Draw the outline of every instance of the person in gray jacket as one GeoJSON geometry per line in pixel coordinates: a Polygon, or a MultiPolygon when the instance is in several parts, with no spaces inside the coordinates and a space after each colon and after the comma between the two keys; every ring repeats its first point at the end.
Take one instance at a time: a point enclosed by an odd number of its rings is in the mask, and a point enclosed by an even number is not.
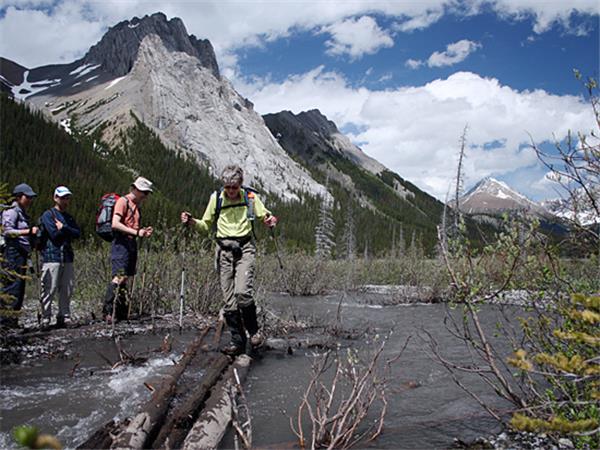
{"type": "Polygon", "coordinates": [[[3,211],[1,215],[2,233],[5,243],[3,252],[2,271],[2,287],[0,291],[1,308],[0,315],[0,323],[1,327],[14,328],[18,327],[18,317],[24,301],[25,287],[25,279],[29,259],[32,249],[32,242],[38,231],[38,227],[31,225],[30,219],[26,212],[37,195],[28,184],[22,183],[13,188],[13,194],[15,199],[10,208],[3,211]]]}
{"type": "Polygon", "coordinates": [[[42,265],[41,278],[41,284],[42,328],[46,328],[50,325],[52,313],[52,300],[57,292],[59,299],[56,327],[63,327],[71,323],[70,300],[73,292],[74,280],[74,271],[73,267],[74,255],[72,244],[72,240],[79,238],[81,234],[80,229],[75,220],[67,211],[73,193],[65,186],[60,186],[55,189],[53,197],[55,205],[43,213],[40,219],[40,224],[43,229],[41,248],[42,265]]]}

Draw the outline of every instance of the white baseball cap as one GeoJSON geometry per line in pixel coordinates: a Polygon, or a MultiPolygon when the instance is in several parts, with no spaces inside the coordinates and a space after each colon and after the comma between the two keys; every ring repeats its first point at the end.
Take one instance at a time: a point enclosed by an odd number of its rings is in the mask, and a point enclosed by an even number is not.
{"type": "Polygon", "coordinates": [[[59,197],[64,197],[70,195],[72,195],[72,192],[65,186],[59,186],[55,189],[54,194],[54,196],[59,197]]]}

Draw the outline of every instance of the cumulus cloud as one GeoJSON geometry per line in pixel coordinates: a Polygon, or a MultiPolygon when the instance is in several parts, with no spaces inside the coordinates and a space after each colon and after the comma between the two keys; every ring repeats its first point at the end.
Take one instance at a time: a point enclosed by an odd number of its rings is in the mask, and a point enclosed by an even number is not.
{"type": "Polygon", "coordinates": [[[464,39],[454,43],[448,44],[445,51],[441,52],[435,52],[431,54],[427,61],[408,59],[404,65],[411,69],[417,69],[425,64],[430,67],[440,67],[453,65],[463,61],[473,52],[481,47],[481,44],[468,40],[464,39]]]}
{"type": "Polygon", "coordinates": [[[436,22],[443,17],[443,8],[438,8],[437,10],[433,10],[426,11],[422,14],[419,14],[402,22],[398,22],[394,24],[394,29],[398,31],[405,32],[410,32],[427,28],[431,25],[436,22]]]}
{"type": "Polygon", "coordinates": [[[348,55],[352,61],[361,58],[363,55],[376,53],[379,49],[393,46],[394,42],[389,32],[382,30],[377,23],[376,20],[369,16],[363,16],[356,19],[350,18],[322,28],[319,32],[331,34],[331,38],[326,41],[327,53],[335,56],[348,55]]]}
{"type": "Polygon", "coordinates": [[[473,52],[479,48],[481,48],[481,44],[468,40],[464,39],[448,45],[447,45],[446,50],[442,52],[435,52],[431,54],[427,61],[427,65],[430,67],[438,67],[454,65],[464,60],[473,52]]]}
{"type": "Polygon", "coordinates": [[[76,3],[64,3],[51,14],[46,11],[31,9],[18,9],[12,6],[6,9],[4,18],[0,22],[0,55],[13,60],[29,68],[51,63],[64,63],[71,62],[82,56],[81,41],[93,43],[99,40],[104,32],[104,24],[94,19],[85,19],[82,15],[81,6],[76,3]]]}
{"type": "Polygon", "coordinates": [[[429,193],[443,199],[454,176],[459,145],[458,140],[465,124],[469,124],[468,140],[469,148],[465,162],[466,185],[473,184],[484,176],[509,174],[538,164],[534,152],[529,149],[530,135],[539,143],[564,138],[569,129],[587,131],[593,128],[593,115],[589,107],[579,97],[553,95],[541,90],[519,91],[503,85],[496,79],[483,77],[469,72],[458,72],[445,79],[438,79],[423,86],[408,86],[395,89],[375,90],[354,87],[339,73],[327,71],[321,66],[303,74],[291,76],[282,83],[253,83],[236,86],[246,95],[253,99],[256,109],[262,113],[276,112],[286,109],[297,112],[318,108],[341,128],[361,130],[350,136],[370,155],[429,193]]]}
{"type": "Polygon", "coordinates": [[[408,59],[405,63],[406,66],[411,69],[416,69],[424,65],[424,62],[420,60],[410,59],[408,59]]]}
{"type": "Polygon", "coordinates": [[[451,0],[426,0],[415,2],[355,0],[351,2],[311,2],[309,8],[305,2],[285,2],[275,8],[270,0],[257,0],[250,2],[232,2],[217,0],[206,0],[198,4],[188,0],[160,1],[135,0],[121,1],[35,0],[0,0],[0,4],[5,13],[0,19],[0,54],[27,66],[54,63],[81,56],[100,38],[102,32],[119,21],[160,11],[171,17],[182,17],[189,31],[199,37],[210,39],[220,59],[246,46],[255,46],[287,36],[297,31],[311,31],[337,24],[354,17],[382,15],[396,20],[395,30],[406,32],[427,27],[436,21],[449,11],[457,15],[477,14],[487,8],[510,20],[534,19],[536,33],[543,32],[555,24],[567,27],[582,27],[572,23],[573,13],[598,14],[600,10],[597,0],[572,0],[568,2],[540,2],[536,0],[470,0],[465,4],[451,0]],[[42,8],[36,12],[32,8],[42,8]]]}
{"type": "Polygon", "coordinates": [[[477,0],[474,2],[481,9],[489,3],[497,13],[503,16],[511,19],[522,20],[532,17],[534,22],[533,31],[538,34],[545,32],[555,25],[559,25],[568,32],[572,32],[575,34],[581,34],[584,29],[580,24],[573,23],[573,14],[575,13],[596,15],[600,13],[600,3],[596,0],[575,0],[563,1],[541,2],[537,0],[477,0]]]}

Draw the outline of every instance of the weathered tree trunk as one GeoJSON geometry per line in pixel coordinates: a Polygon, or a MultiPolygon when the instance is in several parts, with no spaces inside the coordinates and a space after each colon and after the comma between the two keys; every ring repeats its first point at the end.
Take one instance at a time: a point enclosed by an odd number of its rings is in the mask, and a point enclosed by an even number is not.
{"type": "Polygon", "coordinates": [[[192,450],[210,448],[216,448],[222,439],[232,418],[232,404],[230,394],[231,388],[236,382],[235,380],[234,369],[236,369],[241,383],[245,379],[251,360],[247,355],[240,355],[229,368],[223,378],[213,389],[209,398],[206,402],[205,407],[185,439],[183,446],[183,450],[192,450]]]}
{"type": "Polygon", "coordinates": [[[158,426],[164,422],[174,392],[179,378],[196,354],[201,345],[204,338],[210,328],[206,327],[197,339],[186,350],[184,356],[175,367],[171,374],[165,376],[159,388],[153,393],[152,397],[146,404],[138,415],[134,417],[124,430],[122,431],[112,443],[111,448],[127,448],[138,449],[147,448],[158,431],[158,426]]]}
{"type": "Polygon", "coordinates": [[[230,358],[220,353],[212,353],[206,371],[202,378],[201,383],[190,393],[185,401],[169,413],[169,420],[164,424],[153,443],[152,448],[164,448],[175,449],[180,448],[182,443],[200,412],[212,388],[222,376],[224,371],[230,363],[230,358]]]}
{"type": "Polygon", "coordinates": [[[118,431],[119,426],[112,420],[100,428],[78,447],[77,446],[77,450],[96,449],[102,449],[109,448],[112,443],[112,438],[111,434],[118,431]]]}

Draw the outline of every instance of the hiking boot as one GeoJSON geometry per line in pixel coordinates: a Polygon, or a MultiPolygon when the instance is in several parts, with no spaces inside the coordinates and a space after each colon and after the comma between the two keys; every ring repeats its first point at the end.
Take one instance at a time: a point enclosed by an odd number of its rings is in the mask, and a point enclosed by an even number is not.
{"type": "Polygon", "coordinates": [[[244,325],[250,336],[250,342],[253,347],[258,347],[264,343],[264,338],[260,332],[257,320],[256,307],[255,303],[250,303],[252,304],[239,308],[243,318],[244,325]]]}
{"type": "Polygon", "coordinates": [[[56,325],[57,328],[68,328],[72,323],[71,318],[68,316],[57,316],[57,320],[56,325]]]}
{"type": "Polygon", "coordinates": [[[230,342],[229,344],[221,349],[221,352],[229,356],[238,356],[244,353],[245,351],[246,350],[242,347],[233,342],[230,342]]]}
{"type": "Polygon", "coordinates": [[[231,342],[220,351],[231,356],[236,356],[245,352],[246,344],[246,336],[243,328],[241,315],[239,311],[229,311],[224,313],[225,322],[227,324],[231,334],[231,342]]]}
{"type": "Polygon", "coordinates": [[[51,321],[50,318],[43,318],[40,324],[40,330],[45,331],[49,330],[50,328],[51,321]]]}
{"type": "Polygon", "coordinates": [[[253,348],[256,348],[261,346],[264,344],[265,340],[264,336],[259,332],[258,332],[250,336],[250,343],[253,348]]]}

